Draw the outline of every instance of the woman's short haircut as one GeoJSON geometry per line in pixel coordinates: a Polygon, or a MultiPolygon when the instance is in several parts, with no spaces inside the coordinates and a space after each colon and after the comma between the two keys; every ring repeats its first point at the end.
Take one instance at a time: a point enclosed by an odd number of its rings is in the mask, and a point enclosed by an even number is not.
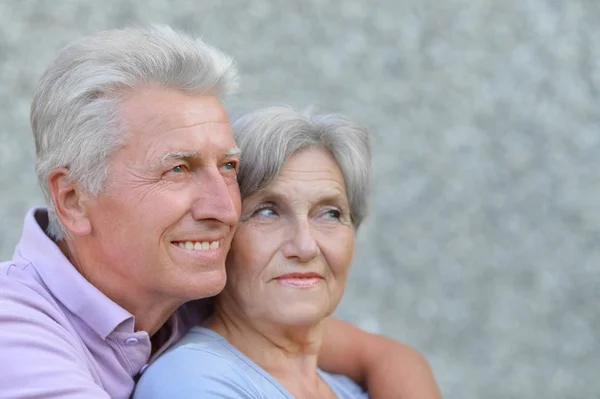
{"type": "Polygon", "coordinates": [[[318,147],[329,150],[337,162],[343,174],[351,210],[350,215],[355,228],[359,227],[367,213],[367,201],[370,189],[370,173],[371,151],[368,129],[340,114],[315,115],[309,111],[301,112],[289,107],[276,106],[259,109],[242,116],[232,123],[234,137],[242,153],[238,178],[242,200],[267,187],[276,178],[285,162],[294,154],[305,149],[318,147]]]}

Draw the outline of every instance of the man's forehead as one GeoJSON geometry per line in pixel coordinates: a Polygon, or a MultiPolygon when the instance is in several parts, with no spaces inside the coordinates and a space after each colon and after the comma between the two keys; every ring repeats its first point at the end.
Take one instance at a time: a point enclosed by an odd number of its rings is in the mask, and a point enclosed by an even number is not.
{"type": "Polygon", "coordinates": [[[192,95],[168,88],[160,87],[141,88],[129,94],[121,105],[122,116],[129,125],[154,129],[167,130],[197,126],[202,124],[221,123],[230,124],[227,112],[217,97],[210,95],[192,95]]]}
{"type": "Polygon", "coordinates": [[[161,131],[166,132],[182,129],[186,129],[201,128],[205,127],[210,128],[210,125],[219,124],[225,124],[229,125],[229,120],[227,114],[218,110],[213,107],[202,108],[200,105],[196,107],[187,109],[177,109],[167,113],[167,110],[161,110],[154,113],[148,113],[146,120],[145,125],[161,131]]]}

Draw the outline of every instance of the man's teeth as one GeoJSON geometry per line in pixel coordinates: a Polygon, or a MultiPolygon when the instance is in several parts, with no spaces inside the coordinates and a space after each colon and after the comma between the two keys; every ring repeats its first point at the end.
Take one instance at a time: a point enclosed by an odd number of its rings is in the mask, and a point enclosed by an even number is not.
{"type": "Polygon", "coordinates": [[[195,241],[197,242],[187,241],[185,242],[179,242],[178,245],[180,248],[190,250],[214,250],[219,248],[219,241],[208,242],[208,241],[201,242],[195,241]]]}

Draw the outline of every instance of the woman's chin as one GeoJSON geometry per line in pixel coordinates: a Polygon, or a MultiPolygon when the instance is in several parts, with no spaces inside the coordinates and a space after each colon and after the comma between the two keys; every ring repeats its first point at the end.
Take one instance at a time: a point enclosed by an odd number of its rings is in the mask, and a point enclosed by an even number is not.
{"type": "Polygon", "coordinates": [[[279,304],[278,308],[273,317],[273,322],[285,326],[312,327],[322,322],[326,317],[332,313],[328,306],[320,305],[312,303],[296,303],[286,307],[285,304],[279,304]]]}

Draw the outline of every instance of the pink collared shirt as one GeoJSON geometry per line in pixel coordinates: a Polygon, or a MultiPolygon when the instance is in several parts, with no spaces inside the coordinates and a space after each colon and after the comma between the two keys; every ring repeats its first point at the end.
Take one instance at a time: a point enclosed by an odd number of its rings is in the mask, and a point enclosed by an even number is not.
{"type": "MultiPolygon", "coordinates": [[[[45,235],[44,228],[47,224],[47,212],[45,208],[33,208],[26,216],[22,236],[11,261],[0,263],[0,398],[129,398],[134,386],[134,378],[143,371],[150,360],[151,346],[149,335],[145,331],[134,332],[134,317],[95,288],[73,267],[53,241],[45,235]]],[[[154,357],[161,353],[185,334],[192,325],[200,323],[209,311],[207,301],[199,300],[183,305],[163,327],[160,334],[168,337],[154,357]]]]}

